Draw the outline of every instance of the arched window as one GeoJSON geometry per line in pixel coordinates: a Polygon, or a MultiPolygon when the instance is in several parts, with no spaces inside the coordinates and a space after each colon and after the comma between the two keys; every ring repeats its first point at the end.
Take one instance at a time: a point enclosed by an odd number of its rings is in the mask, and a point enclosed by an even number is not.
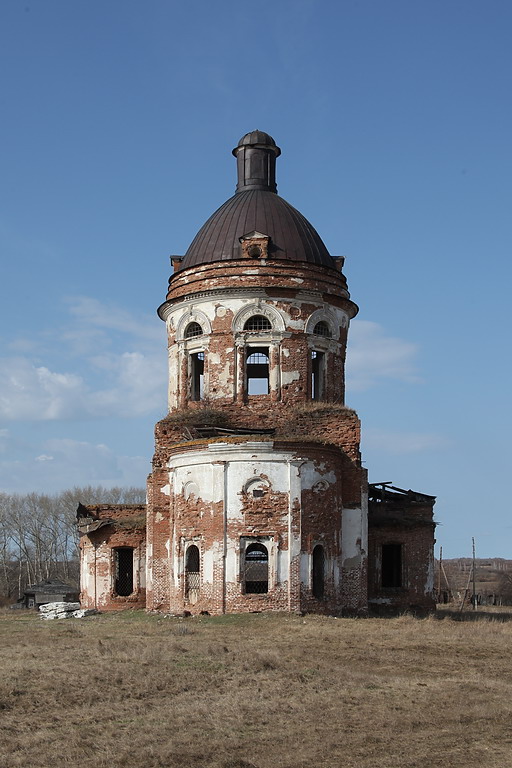
{"type": "Polygon", "coordinates": [[[322,545],[316,545],[313,550],[312,567],[312,592],[314,597],[320,600],[323,599],[324,593],[324,572],[325,564],[324,549],[322,545]]]}
{"type": "Polygon", "coordinates": [[[185,330],[185,338],[191,338],[199,336],[203,334],[203,330],[200,324],[194,321],[188,324],[185,330]]]}
{"type": "Polygon", "coordinates": [[[328,325],[325,321],[319,321],[314,327],[313,333],[316,335],[328,338],[331,338],[331,333],[330,329],[328,325]]]}
{"type": "Polygon", "coordinates": [[[245,568],[244,577],[245,593],[250,594],[262,594],[268,592],[268,549],[262,544],[258,542],[247,545],[245,552],[245,568]]]}
{"type": "Polygon", "coordinates": [[[244,331],[258,332],[263,331],[267,331],[272,330],[272,326],[269,320],[266,316],[262,315],[253,315],[245,322],[244,327],[244,331]]]}
{"type": "Polygon", "coordinates": [[[246,372],[246,391],[248,395],[269,394],[269,351],[267,347],[247,347],[246,372]]]}
{"type": "Polygon", "coordinates": [[[197,602],[199,596],[200,584],[200,557],[199,548],[195,545],[190,545],[186,551],[185,572],[185,597],[192,603],[197,602]]]}
{"type": "Polygon", "coordinates": [[[130,547],[121,547],[113,549],[114,557],[114,591],[117,596],[130,596],[133,592],[133,559],[134,550],[130,547]]]}

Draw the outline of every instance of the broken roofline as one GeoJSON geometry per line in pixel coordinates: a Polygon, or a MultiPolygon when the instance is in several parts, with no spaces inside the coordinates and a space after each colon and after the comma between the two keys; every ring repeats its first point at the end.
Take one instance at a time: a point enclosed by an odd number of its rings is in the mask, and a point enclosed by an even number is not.
{"type": "Polygon", "coordinates": [[[383,499],[396,500],[406,498],[411,501],[426,502],[435,502],[437,496],[434,496],[414,491],[411,489],[406,490],[392,485],[390,482],[384,482],[380,483],[372,483],[368,485],[369,495],[370,499],[377,497],[377,499],[383,499]]]}

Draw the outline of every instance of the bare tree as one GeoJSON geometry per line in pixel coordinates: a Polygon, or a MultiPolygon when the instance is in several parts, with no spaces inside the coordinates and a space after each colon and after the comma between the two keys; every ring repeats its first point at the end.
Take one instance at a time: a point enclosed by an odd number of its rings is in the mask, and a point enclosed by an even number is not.
{"type": "Polygon", "coordinates": [[[76,510],[79,502],[86,504],[133,504],[145,502],[145,489],[133,487],[125,488],[120,487],[86,486],[69,489],[53,495],[31,493],[23,495],[15,494],[0,494],[0,601],[9,603],[16,595],[20,596],[28,585],[45,579],[56,578],[74,582],[78,581],[78,539],[76,523],[76,510]]]}

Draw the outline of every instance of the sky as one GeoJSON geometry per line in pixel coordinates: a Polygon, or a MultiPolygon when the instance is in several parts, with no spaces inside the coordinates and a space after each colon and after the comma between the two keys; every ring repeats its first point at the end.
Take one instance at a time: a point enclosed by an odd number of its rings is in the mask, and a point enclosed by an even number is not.
{"type": "Polygon", "coordinates": [[[261,0],[256,4],[238,0],[107,0],[5,0],[0,5],[0,260],[0,490],[10,493],[54,492],[77,485],[144,485],[153,450],[153,426],[166,413],[166,330],[154,311],[166,296],[170,254],[184,254],[199,227],[234,191],[237,173],[231,151],[243,134],[256,128],[270,133],[283,151],[276,168],[279,193],[313,222],[332,255],[343,255],[351,294],[361,311],[351,325],[347,366],[347,402],[362,418],[363,456],[371,480],[436,495],[437,542],[446,557],[470,556],[473,536],[478,557],[512,557],[512,509],[506,491],[512,456],[510,302],[512,242],[512,100],[512,4],[504,0],[261,0]]]}

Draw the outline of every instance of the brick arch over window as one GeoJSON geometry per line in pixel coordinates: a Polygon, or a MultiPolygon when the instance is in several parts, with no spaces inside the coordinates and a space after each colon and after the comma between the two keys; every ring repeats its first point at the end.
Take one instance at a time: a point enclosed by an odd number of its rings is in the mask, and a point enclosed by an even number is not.
{"type": "Polygon", "coordinates": [[[279,311],[271,305],[263,303],[255,303],[244,307],[235,315],[233,322],[233,329],[234,333],[240,333],[244,332],[245,324],[254,316],[264,317],[268,320],[271,326],[271,331],[266,332],[281,332],[285,330],[285,325],[283,317],[279,311]]]}
{"type": "Polygon", "coordinates": [[[270,484],[267,479],[260,476],[254,476],[246,481],[243,487],[243,492],[247,495],[255,498],[259,497],[263,497],[270,489],[270,484]]]}
{"type": "Polygon", "coordinates": [[[203,335],[203,330],[201,325],[195,321],[192,321],[186,326],[185,331],[185,338],[190,338],[198,336],[203,335]]]}
{"type": "Polygon", "coordinates": [[[195,334],[187,337],[187,330],[195,323],[201,327],[202,333],[207,335],[211,333],[211,324],[205,313],[197,309],[183,313],[176,326],[176,336],[177,340],[181,341],[187,338],[194,338],[195,334]]]}
{"type": "Polygon", "coordinates": [[[306,333],[311,334],[315,334],[315,329],[320,322],[327,326],[328,334],[320,334],[325,337],[336,339],[338,336],[338,326],[339,322],[334,313],[326,309],[317,309],[308,319],[306,325],[306,333]]]}

